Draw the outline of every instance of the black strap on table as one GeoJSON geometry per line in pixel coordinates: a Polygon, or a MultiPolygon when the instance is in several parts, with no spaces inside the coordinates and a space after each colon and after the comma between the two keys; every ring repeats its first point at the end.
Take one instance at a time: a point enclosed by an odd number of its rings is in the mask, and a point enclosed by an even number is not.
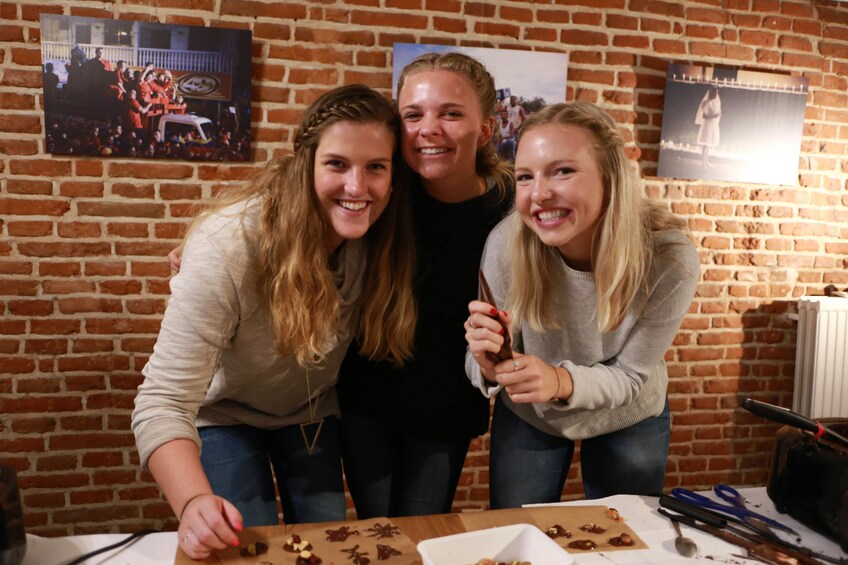
{"type": "Polygon", "coordinates": [[[101,548],[95,550],[78,557],[67,563],[64,565],[77,565],[82,563],[90,558],[100,554],[122,546],[151,533],[159,533],[159,530],[150,529],[146,529],[134,533],[123,539],[111,545],[101,548]]]}

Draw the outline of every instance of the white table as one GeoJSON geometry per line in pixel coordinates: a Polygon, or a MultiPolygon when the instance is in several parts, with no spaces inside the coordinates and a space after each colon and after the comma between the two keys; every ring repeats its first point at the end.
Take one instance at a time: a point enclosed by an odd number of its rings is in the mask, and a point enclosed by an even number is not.
{"type": "MultiPolygon", "coordinates": [[[[674,543],[675,533],[669,520],[657,512],[658,503],[657,498],[619,495],[598,500],[582,500],[561,504],[574,505],[584,505],[601,504],[616,508],[626,519],[628,524],[646,543],[650,549],[645,550],[575,555],[575,564],[598,564],[691,563],[692,559],[684,558],[677,553],[674,543]]],[[[801,545],[813,551],[836,557],[848,558],[848,554],[841,552],[838,544],[811,530],[787,515],[778,513],[763,487],[738,489],[751,510],[773,518],[797,531],[802,539],[801,545]]],[[[698,547],[697,560],[706,560],[710,563],[758,563],[754,561],[744,561],[737,557],[746,555],[745,550],[699,530],[680,524],[683,535],[695,541],[698,547]]],[[[701,492],[706,496],[720,502],[711,492],[701,492]]],[[[785,537],[787,541],[798,544],[794,537],[785,537]]]]}
{"type": "MultiPolygon", "coordinates": [[[[560,505],[604,505],[616,508],[627,520],[628,525],[646,542],[650,549],[574,555],[576,564],[692,563],[678,554],[674,547],[674,532],[669,521],[656,512],[657,498],[620,495],[598,500],[566,502],[560,505]]],[[[83,554],[126,538],[125,534],[97,534],[92,535],[49,538],[27,535],[28,546],[23,565],[62,565],[83,554]]],[[[173,565],[178,540],[174,531],[148,535],[128,545],[97,556],[85,562],[86,565],[173,565]]],[[[835,557],[848,558],[835,543],[812,531],[787,515],[778,514],[764,488],[739,489],[750,507],[759,513],[775,518],[798,531],[806,548],[835,557]]],[[[741,561],[737,556],[746,554],[744,550],[700,531],[681,525],[684,534],[696,542],[700,550],[695,559],[708,560],[712,563],[737,563],[741,561]]]]}

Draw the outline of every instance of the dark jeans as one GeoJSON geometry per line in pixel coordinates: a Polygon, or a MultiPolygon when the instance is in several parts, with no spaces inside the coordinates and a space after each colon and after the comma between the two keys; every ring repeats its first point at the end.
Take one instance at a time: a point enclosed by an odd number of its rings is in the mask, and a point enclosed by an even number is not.
{"type": "Polygon", "coordinates": [[[470,439],[442,442],[402,437],[393,433],[373,418],[346,412],[341,419],[342,450],[346,480],[359,520],[384,516],[410,516],[450,512],[454,496],[469,445],[470,439]]]}
{"type": "MultiPolygon", "coordinates": [[[[517,416],[504,404],[499,395],[495,404],[491,433],[490,500],[492,509],[519,507],[523,504],[559,502],[574,452],[574,441],[542,432],[517,416]]],[[[669,406],[667,401],[660,416],[648,418],[630,427],[598,437],[582,440],[580,458],[585,495],[588,500],[619,494],[658,495],[662,493],[670,438],[669,406]]]]}
{"type": "MultiPolygon", "coordinates": [[[[277,479],[285,523],[296,523],[346,520],[346,515],[338,433],[338,420],[333,417],[324,418],[324,424],[312,454],[308,455],[299,424],[274,430],[264,430],[245,425],[205,427],[199,430],[202,443],[201,463],[215,493],[233,503],[242,514],[244,526],[278,525],[278,517],[275,486],[271,471],[272,466],[277,479]]],[[[317,425],[307,425],[306,430],[307,440],[312,441],[317,425]]]]}

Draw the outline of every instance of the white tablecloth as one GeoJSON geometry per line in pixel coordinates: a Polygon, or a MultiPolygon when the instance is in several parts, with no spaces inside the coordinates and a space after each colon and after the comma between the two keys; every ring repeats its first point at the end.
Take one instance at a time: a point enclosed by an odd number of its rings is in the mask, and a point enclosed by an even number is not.
{"type": "MultiPolygon", "coordinates": [[[[656,512],[657,498],[620,495],[598,500],[568,502],[561,505],[604,505],[616,508],[626,519],[628,524],[649,546],[648,550],[623,551],[575,555],[575,564],[588,564],[687,563],[691,561],[678,555],[674,546],[674,532],[669,521],[656,512]]],[[[56,538],[47,538],[27,535],[28,548],[23,565],[62,565],[87,552],[112,544],[126,537],[122,534],[99,534],[56,538]]],[[[85,562],[86,565],[173,565],[177,542],[175,532],[149,534],[129,545],[97,556],[85,562]]],[[[739,489],[749,507],[762,514],[772,517],[793,528],[801,534],[803,547],[835,557],[848,558],[839,548],[837,544],[810,530],[788,516],[777,513],[764,488],[739,489]]],[[[696,542],[699,549],[696,559],[707,559],[714,563],[740,563],[737,556],[745,554],[744,550],[697,530],[681,525],[684,534],[696,542]]]]}
{"type": "MultiPolygon", "coordinates": [[[[595,505],[600,504],[616,508],[626,519],[628,524],[649,546],[649,550],[625,551],[576,555],[575,564],[598,564],[691,563],[691,559],[680,556],[675,549],[675,533],[669,520],[657,512],[658,502],[657,498],[619,495],[598,500],[582,500],[562,504],[569,505],[595,505]]],[[[840,549],[838,545],[794,520],[790,516],[777,512],[764,487],[738,489],[751,510],[773,518],[797,531],[803,540],[799,545],[796,538],[790,536],[784,537],[787,541],[830,556],[848,558],[840,549]]],[[[681,524],[682,534],[695,541],[698,547],[697,559],[702,560],[706,559],[713,563],[743,563],[737,556],[746,556],[745,550],[701,531],[681,524]]],[[[721,503],[710,491],[703,494],[721,503]]],[[[784,536],[778,531],[774,531],[779,535],[784,536]]]]}

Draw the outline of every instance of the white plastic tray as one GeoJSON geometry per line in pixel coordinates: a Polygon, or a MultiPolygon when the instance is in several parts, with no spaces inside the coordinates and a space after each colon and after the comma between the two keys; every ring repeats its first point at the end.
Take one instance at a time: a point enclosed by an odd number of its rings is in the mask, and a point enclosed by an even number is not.
{"type": "Polygon", "coordinates": [[[537,527],[526,524],[517,524],[508,526],[487,529],[426,540],[419,543],[417,549],[422,558],[424,565],[473,565],[483,558],[509,562],[515,560],[528,561],[533,565],[565,565],[573,563],[572,557],[537,527]]]}

